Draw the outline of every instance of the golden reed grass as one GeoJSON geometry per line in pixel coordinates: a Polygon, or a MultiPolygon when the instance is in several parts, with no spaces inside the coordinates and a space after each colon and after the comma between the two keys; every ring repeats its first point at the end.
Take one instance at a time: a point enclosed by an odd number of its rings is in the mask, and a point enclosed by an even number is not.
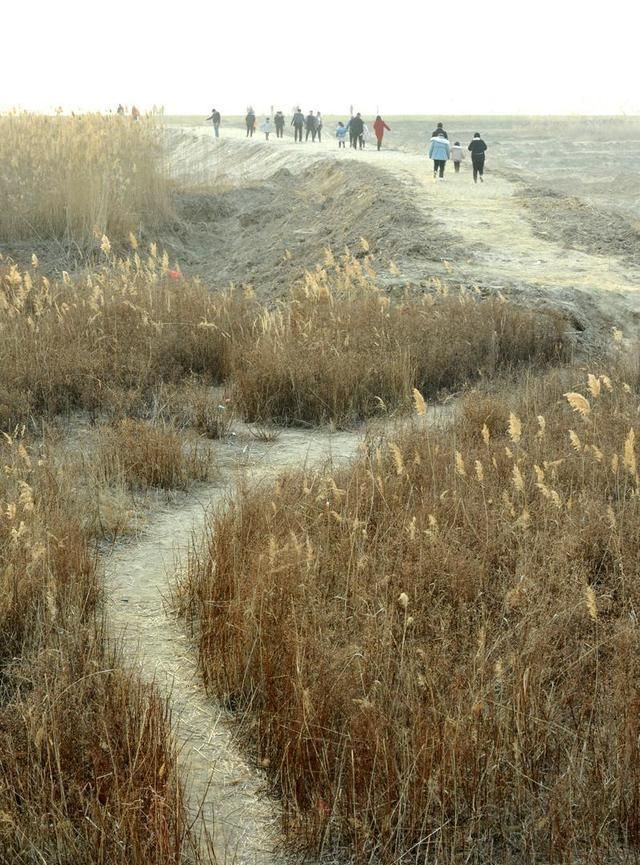
{"type": "Polygon", "coordinates": [[[124,243],[130,231],[138,232],[142,226],[151,229],[161,223],[169,213],[169,187],[159,124],[152,118],[145,118],[136,123],[124,118],[92,114],[75,117],[49,117],[31,114],[14,114],[0,116],[0,199],[3,203],[0,215],[0,242],[56,240],[68,250],[73,249],[83,254],[98,250],[102,235],[108,236],[112,242],[124,243]]]}
{"type": "Polygon", "coordinates": [[[0,445],[0,674],[0,863],[36,862],[111,863],[176,863],[197,861],[198,854],[185,814],[167,703],[159,697],[153,686],[143,684],[132,674],[124,672],[117,651],[109,648],[102,624],[101,589],[95,553],[69,478],[55,467],[41,450],[28,447],[21,438],[5,436],[0,445]]]}
{"type": "Polygon", "coordinates": [[[371,441],[366,453],[350,468],[330,473],[297,471],[281,476],[272,488],[241,489],[227,510],[213,518],[204,548],[195,549],[177,595],[184,611],[197,621],[201,667],[208,687],[255,720],[245,728],[259,759],[268,767],[284,804],[286,827],[314,849],[345,845],[358,861],[586,862],[631,861],[640,845],[639,749],[640,657],[637,611],[640,605],[640,485],[636,463],[637,391],[612,375],[581,376],[574,369],[530,382],[514,400],[466,397],[453,429],[437,433],[421,423],[390,441],[371,441]]]}

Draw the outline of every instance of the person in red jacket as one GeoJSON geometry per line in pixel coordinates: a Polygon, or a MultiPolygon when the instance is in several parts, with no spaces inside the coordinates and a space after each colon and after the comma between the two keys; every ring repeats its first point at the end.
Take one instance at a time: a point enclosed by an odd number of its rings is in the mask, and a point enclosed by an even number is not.
{"type": "Polygon", "coordinates": [[[379,151],[381,148],[385,130],[391,131],[389,126],[384,122],[380,115],[377,116],[373,124],[374,131],[377,141],[377,150],[379,151]]]}

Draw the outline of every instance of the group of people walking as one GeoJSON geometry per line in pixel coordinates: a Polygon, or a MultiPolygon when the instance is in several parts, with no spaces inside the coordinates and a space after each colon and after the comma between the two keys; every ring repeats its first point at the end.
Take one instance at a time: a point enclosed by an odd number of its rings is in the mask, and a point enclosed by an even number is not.
{"type": "MultiPolygon", "coordinates": [[[[450,145],[448,134],[444,128],[443,123],[439,122],[432,134],[429,149],[429,158],[433,160],[433,180],[443,180],[447,161],[453,161],[455,173],[459,173],[461,164],[466,154],[459,140],[450,145]]],[[[304,141],[322,142],[323,119],[320,111],[311,111],[305,116],[299,107],[292,114],[291,125],[294,129],[294,142],[302,144],[304,132],[304,141]]],[[[335,133],[339,149],[346,148],[346,141],[348,136],[351,148],[363,150],[370,135],[369,129],[359,112],[352,115],[347,123],[338,122],[335,133]]],[[[483,182],[486,145],[479,132],[476,132],[467,148],[471,155],[474,183],[483,182]]],[[[279,109],[272,118],[267,116],[259,127],[267,141],[274,130],[277,138],[284,138],[285,117],[279,109]]],[[[385,131],[392,131],[381,116],[377,115],[373,124],[378,152],[381,149],[385,131]]],[[[257,127],[256,112],[249,106],[245,119],[246,137],[253,137],[257,127]]],[[[221,113],[214,108],[206,121],[212,121],[215,137],[218,138],[221,121],[221,113]]]]}
{"type": "MultiPolygon", "coordinates": [[[[465,151],[458,140],[452,146],[448,139],[448,135],[440,121],[432,134],[429,151],[429,157],[434,162],[433,174],[434,180],[444,180],[444,175],[446,163],[450,158],[453,162],[455,172],[459,173],[461,163],[465,157],[465,151]]],[[[474,183],[484,182],[483,176],[484,172],[485,154],[487,147],[479,132],[476,132],[467,148],[471,155],[474,183]]]]}

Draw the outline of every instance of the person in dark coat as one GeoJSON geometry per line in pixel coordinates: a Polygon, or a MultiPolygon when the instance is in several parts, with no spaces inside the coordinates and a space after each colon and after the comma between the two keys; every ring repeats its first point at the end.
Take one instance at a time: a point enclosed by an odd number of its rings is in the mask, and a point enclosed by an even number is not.
{"type": "Polygon", "coordinates": [[[283,133],[285,122],[285,117],[280,110],[276,112],[274,118],[274,122],[276,134],[276,138],[283,138],[283,133]]]}
{"type": "Polygon", "coordinates": [[[294,128],[294,142],[302,142],[302,132],[305,122],[304,116],[299,108],[297,108],[293,115],[292,119],[291,124],[294,128]]]}
{"type": "Polygon", "coordinates": [[[364,131],[364,123],[359,112],[350,120],[349,126],[350,146],[357,149],[364,131]]]}
{"type": "Polygon", "coordinates": [[[478,176],[483,183],[483,176],[485,160],[485,153],[488,147],[481,137],[479,132],[476,132],[467,149],[471,152],[473,172],[473,182],[477,183],[478,176]]]}
{"type": "Polygon", "coordinates": [[[217,139],[219,136],[219,129],[221,121],[221,116],[219,111],[213,108],[210,116],[206,119],[207,121],[211,120],[213,124],[214,134],[217,139]]]}
{"type": "Polygon", "coordinates": [[[253,137],[255,129],[256,123],[256,117],[252,107],[249,107],[245,120],[246,126],[246,137],[253,137]]]}
{"type": "Polygon", "coordinates": [[[317,129],[317,122],[315,117],[313,111],[310,111],[308,115],[306,116],[305,121],[306,132],[305,137],[305,142],[308,141],[310,134],[312,137],[312,142],[315,142],[317,129]]]}
{"type": "Polygon", "coordinates": [[[448,133],[444,130],[442,122],[438,122],[436,129],[432,133],[432,138],[439,136],[443,136],[444,138],[448,139],[448,133]]]}

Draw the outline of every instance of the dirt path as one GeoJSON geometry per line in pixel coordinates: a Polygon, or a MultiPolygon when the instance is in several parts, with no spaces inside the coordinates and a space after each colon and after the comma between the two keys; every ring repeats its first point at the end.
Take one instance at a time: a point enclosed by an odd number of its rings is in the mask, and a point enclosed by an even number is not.
{"type": "Polygon", "coordinates": [[[109,618],[114,635],[122,641],[126,661],[141,672],[143,678],[155,681],[163,693],[170,695],[180,752],[180,761],[187,783],[188,807],[195,820],[201,807],[206,826],[214,826],[214,845],[218,861],[250,865],[268,865],[286,860],[275,852],[279,835],[279,824],[273,802],[265,795],[264,779],[242,757],[234,741],[231,721],[220,704],[205,695],[197,672],[196,653],[183,624],[165,613],[164,599],[176,570],[176,561],[183,557],[193,536],[202,530],[206,513],[221,504],[241,476],[257,481],[270,477],[286,466],[320,465],[329,460],[336,462],[352,457],[362,437],[355,433],[338,433],[283,431],[276,441],[262,444],[241,429],[236,437],[216,446],[219,474],[215,484],[201,485],[195,494],[187,496],[180,505],[168,505],[156,514],[140,540],[119,544],[106,563],[109,618]]]}
{"type": "MultiPolygon", "coordinates": [[[[332,136],[320,144],[294,144],[290,138],[266,142],[258,133],[249,141],[239,129],[226,129],[224,138],[214,142],[208,127],[185,130],[179,148],[178,163],[186,167],[191,159],[197,164],[207,163],[212,178],[223,184],[254,184],[283,169],[296,174],[318,163],[354,161],[381,169],[410,191],[414,203],[431,221],[435,220],[464,246],[464,255],[452,255],[444,269],[454,282],[486,291],[500,291],[532,305],[553,305],[565,311],[574,322],[577,331],[586,332],[587,344],[598,345],[606,342],[614,324],[632,339],[640,336],[640,267],[615,255],[594,254],[566,244],[572,227],[580,228],[585,215],[566,208],[564,238],[544,239],[535,231],[522,194],[532,179],[514,180],[513,168],[496,163],[489,156],[485,183],[473,185],[468,160],[458,176],[449,165],[445,182],[433,182],[430,162],[424,154],[394,148],[392,136],[381,153],[370,145],[365,151],[338,150],[332,136]]],[[[417,260],[406,263],[402,273],[408,284],[419,284],[427,273],[442,274],[441,262],[417,260]]],[[[371,172],[371,185],[379,183],[379,174],[371,172]]],[[[234,281],[241,281],[247,275],[238,273],[234,281]]]]}

